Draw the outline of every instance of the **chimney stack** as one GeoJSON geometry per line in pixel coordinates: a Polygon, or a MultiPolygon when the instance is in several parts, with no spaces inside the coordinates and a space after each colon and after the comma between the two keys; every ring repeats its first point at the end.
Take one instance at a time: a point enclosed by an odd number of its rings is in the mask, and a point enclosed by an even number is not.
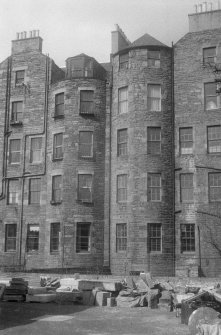
{"type": "Polygon", "coordinates": [[[29,31],[29,37],[26,31],[20,32],[21,33],[16,33],[16,40],[13,40],[12,43],[12,54],[14,54],[24,52],[37,51],[42,52],[42,44],[43,40],[42,39],[39,35],[39,30],[31,30],[33,31],[29,31]]]}

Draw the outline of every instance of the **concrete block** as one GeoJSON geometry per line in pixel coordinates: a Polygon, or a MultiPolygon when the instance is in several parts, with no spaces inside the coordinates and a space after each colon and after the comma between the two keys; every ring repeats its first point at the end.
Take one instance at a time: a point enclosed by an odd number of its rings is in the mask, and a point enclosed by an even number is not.
{"type": "Polygon", "coordinates": [[[89,306],[93,306],[95,303],[95,298],[97,291],[98,290],[94,290],[92,291],[83,291],[83,302],[82,300],[83,305],[89,306]]]}
{"type": "Polygon", "coordinates": [[[57,292],[56,290],[56,303],[74,302],[81,302],[83,299],[83,292],[57,292]]]}
{"type": "Polygon", "coordinates": [[[29,295],[42,294],[47,293],[48,291],[46,287],[36,287],[32,286],[34,287],[29,287],[28,289],[28,293],[29,295]]]}
{"type": "Polygon", "coordinates": [[[26,302],[36,302],[43,303],[54,302],[56,298],[56,294],[54,293],[49,293],[51,294],[47,293],[49,294],[39,294],[31,295],[27,294],[26,297],[26,302]]]}
{"type": "Polygon", "coordinates": [[[111,298],[107,298],[107,307],[112,307],[116,306],[116,301],[115,297],[109,297],[111,298]]]}
{"type": "Polygon", "coordinates": [[[10,295],[4,294],[3,296],[3,300],[6,301],[12,301],[23,302],[25,300],[25,296],[23,295],[10,295]]]}
{"type": "Polygon", "coordinates": [[[110,292],[97,291],[95,298],[95,305],[98,306],[107,306],[107,298],[110,298],[110,292]]]}

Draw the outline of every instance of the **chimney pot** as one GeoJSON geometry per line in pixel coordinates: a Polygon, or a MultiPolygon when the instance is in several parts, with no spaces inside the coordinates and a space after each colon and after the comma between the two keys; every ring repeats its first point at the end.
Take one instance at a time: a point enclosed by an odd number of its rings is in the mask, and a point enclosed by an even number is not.
{"type": "Polygon", "coordinates": [[[197,12],[197,10],[198,6],[196,5],[194,5],[195,11],[196,14],[197,12]]]}
{"type": "Polygon", "coordinates": [[[19,33],[17,31],[16,35],[16,39],[19,39],[19,33]]]}

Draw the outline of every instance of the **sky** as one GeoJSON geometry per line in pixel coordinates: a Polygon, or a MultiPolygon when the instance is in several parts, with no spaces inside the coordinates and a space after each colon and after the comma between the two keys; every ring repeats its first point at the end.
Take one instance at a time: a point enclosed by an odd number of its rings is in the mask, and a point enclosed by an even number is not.
{"type": "MultiPolygon", "coordinates": [[[[184,35],[188,32],[188,14],[195,13],[194,4],[204,3],[198,0],[0,0],[0,62],[10,55],[11,51],[11,40],[16,39],[16,32],[35,30],[40,30],[40,35],[43,39],[43,53],[50,55],[54,60],[58,66],[65,66],[65,60],[69,57],[84,53],[94,58],[99,62],[108,62],[110,58],[111,48],[111,33],[115,28],[115,23],[119,25],[126,35],[128,39],[132,42],[146,33],[151,35],[163,43],[170,46],[172,42],[175,43],[184,35]]],[[[213,4],[214,9],[218,8],[218,0],[210,0],[213,4]]]]}

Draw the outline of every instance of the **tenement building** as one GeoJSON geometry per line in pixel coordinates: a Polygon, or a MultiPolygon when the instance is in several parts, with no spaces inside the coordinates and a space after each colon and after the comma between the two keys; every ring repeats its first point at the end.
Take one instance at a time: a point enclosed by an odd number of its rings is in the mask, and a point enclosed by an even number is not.
{"type": "Polygon", "coordinates": [[[49,56],[42,53],[42,39],[37,31],[18,33],[16,40],[12,41],[11,55],[0,64],[0,267],[9,269],[104,272],[109,271],[114,274],[132,274],[148,270],[154,275],[214,276],[221,273],[221,115],[221,10],[214,10],[200,7],[200,11],[189,15],[189,32],[174,45],[168,47],[147,33],[131,43],[118,25],[112,33],[111,63],[99,63],[92,57],[82,54],[67,58],[65,68],[59,68],[49,56]]]}

